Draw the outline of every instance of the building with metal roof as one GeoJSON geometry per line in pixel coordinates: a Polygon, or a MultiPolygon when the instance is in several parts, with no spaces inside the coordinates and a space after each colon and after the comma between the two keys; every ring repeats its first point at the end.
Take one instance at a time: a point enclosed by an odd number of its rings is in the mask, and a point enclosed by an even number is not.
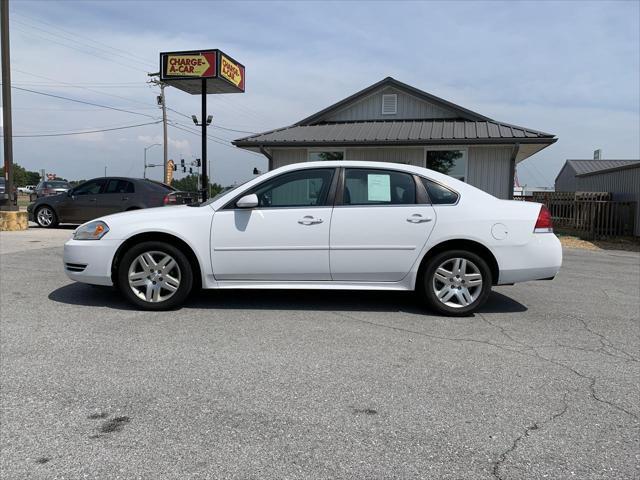
{"type": "MultiPolygon", "coordinates": [[[[576,176],[594,173],[602,171],[635,164],[640,162],[640,160],[590,160],[568,159],[565,163],[558,174],[555,180],[555,191],[564,192],[584,191],[578,187],[578,180],[576,176]]],[[[608,191],[606,190],[590,190],[593,191],[608,191]]]]}
{"type": "Polygon", "coordinates": [[[567,160],[555,180],[555,192],[607,192],[611,194],[611,200],[621,202],[631,201],[635,203],[635,212],[634,235],[640,236],[640,160],[567,160]]]}
{"type": "Polygon", "coordinates": [[[516,164],[555,142],[557,138],[552,134],[495,120],[388,77],[292,125],[235,140],[233,145],[262,153],[268,158],[270,170],[288,164],[313,160],[336,159],[395,162],[423,166],[443,172],[476,186],[500,198],[511,198],[516,164]]]}

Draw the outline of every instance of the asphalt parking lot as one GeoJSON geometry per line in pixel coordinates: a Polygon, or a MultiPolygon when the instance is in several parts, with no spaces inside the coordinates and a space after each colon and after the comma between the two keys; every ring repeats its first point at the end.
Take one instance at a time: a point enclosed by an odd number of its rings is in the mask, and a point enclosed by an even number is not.
{"type": "Polygon", "coordinates": [[[496,288],[488,304],[474,317],[452,319],[430,315],[410,294],[390,293],[264,291],[202,292],[180,311],[156,314],[132,310],[115,292],[70,282],[61,269],[62,244],[72,230],[0,233],[1,341],[1,472],[4,479],[79,479],[292,478],[577,479],[640,478],[640,254],[630,252],[566,250],[564,267],[556,280],[496,288]]]}

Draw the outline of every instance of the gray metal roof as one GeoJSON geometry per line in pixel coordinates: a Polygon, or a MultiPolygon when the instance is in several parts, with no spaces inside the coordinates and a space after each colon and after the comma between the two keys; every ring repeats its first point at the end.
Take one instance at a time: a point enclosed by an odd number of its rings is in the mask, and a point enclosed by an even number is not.
{"type": "Polygon", "coordinates": [[[439,120],[417,120],[413,121],[373,121],[330,123],[311,125],[295,125],[235,140],[233,144],[240,147],[263,146],[294,146],[378,144],[385,145],[448,144],[541,143],[549,144],[556,141],[554,135],[522,127],[493,121],[439,120]]]}
{"type": "Polygon", "coordinates": [[[573,168],[577,175],[583,175],[597,172],[603,170],[607,170],[626,166],[637,163],[640,164],[640,160],[567,160],[566,163],[573,168]]]}

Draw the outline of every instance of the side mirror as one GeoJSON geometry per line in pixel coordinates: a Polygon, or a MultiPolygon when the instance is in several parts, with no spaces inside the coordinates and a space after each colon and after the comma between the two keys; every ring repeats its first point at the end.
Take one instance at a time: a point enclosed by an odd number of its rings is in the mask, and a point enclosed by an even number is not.
{"type": "Polygon", "coordinates": [[[242,197],[236,202],[236,206],[239,208],[254,208],[258,206],[259,202],[258,198],[256,194],[249,194],[251,195],[246,195],[242,197]]]}

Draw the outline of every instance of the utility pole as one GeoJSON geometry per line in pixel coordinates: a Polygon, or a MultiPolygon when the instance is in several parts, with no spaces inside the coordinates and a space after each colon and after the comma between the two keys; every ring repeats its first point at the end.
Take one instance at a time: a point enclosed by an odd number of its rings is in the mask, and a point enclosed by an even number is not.
{"type": "Polygon", "coordinates": [[[163,123],[163,162],[164,166],[163,171],[163,181],[167,183],[168,175],[168,141],[167,122],[166,103],[164,90],[165,86],[163,83],[160,83],[162,107],[163,123]]]}
{"type": "Polygon", "coordinates": [[[4,210],[17,211],[18,209],[14,191],[13,172],[12,126],[11,88],[10,65],[9,4],[9,0],[0,0],[0,28],[2,76],[3,125],[4,155],[4,166],[6,183],[5,192],[7,195],[7,199],[0,199],[0,209],[4,210]]]}
{"type": "Polygon", "coordinates": [[[163,182],[167,182],[168,176],[168,136],[167,123],[166,102],[164,90],[166,85],[154,77],[159,76],[160,72],[147,74],[152,78],[149,83],[152,83],[160,87],[161,94],[157,99],[158,104],[162,110],[163,132],[163,162],[164,166],[163,173],[163,182]]]}

